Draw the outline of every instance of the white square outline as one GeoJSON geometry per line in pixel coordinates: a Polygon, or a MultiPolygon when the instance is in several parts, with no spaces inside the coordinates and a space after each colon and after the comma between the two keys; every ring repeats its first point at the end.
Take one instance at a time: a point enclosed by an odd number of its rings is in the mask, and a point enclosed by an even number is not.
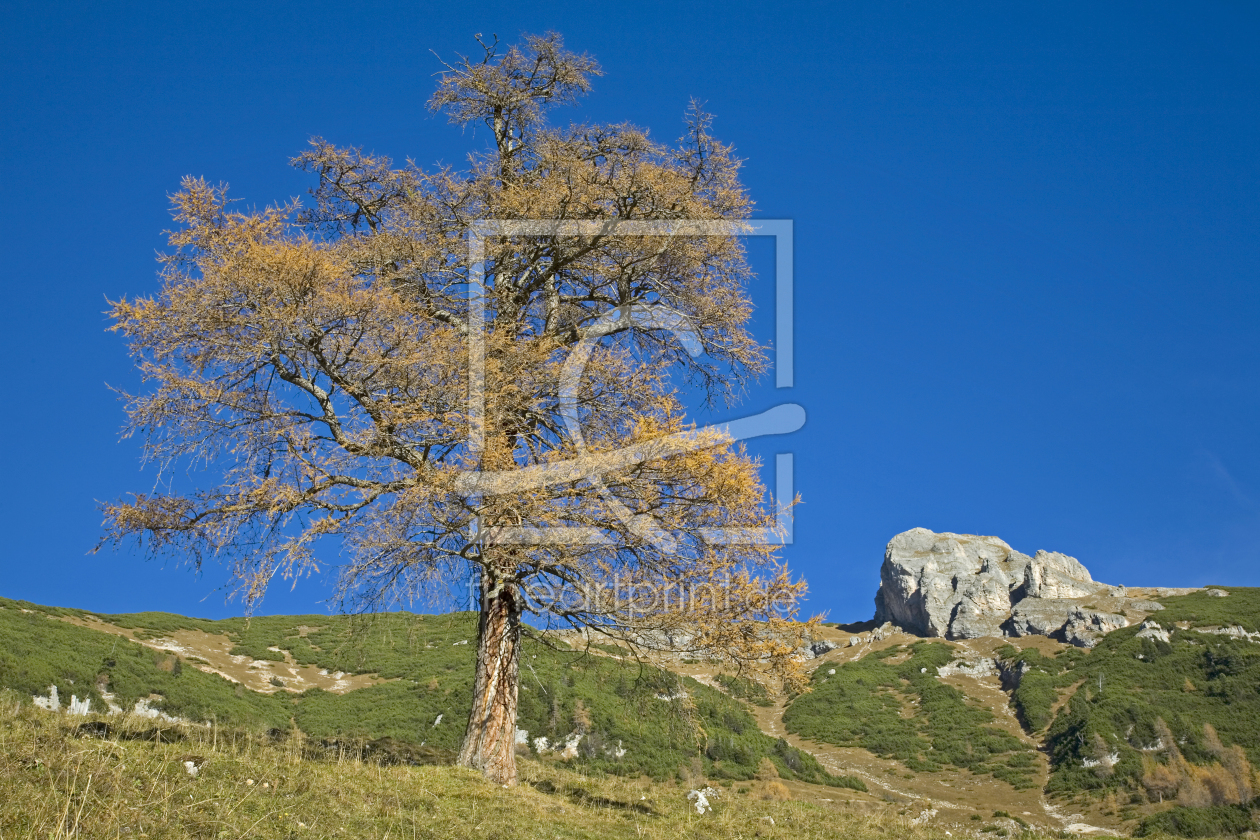
{"type": "MultiPolygon", "coordinates": [[[[636,236],[773,236],[775,240],[775,388],[791,388],[794,384],[793,343],[793,220],[775,219],[740,222],[697,220],[617,220],[595,221],[513,220],[483,219],[473,222],[467,232],[469,261],[468,288],[469,315],[468,320],[470,379],[469,388],[470,451],[477,462],[484,447],[485,377],[484,337],[485,241],[488,237],[629,235],[636,236]]],[[[790,545],[793,541],[794,527],[791,505],[794,498],[794,453],[776,453],[775,477],[776,529],[744,528],[702,529],[702,537],[710,544],[790,545]]],[[[519,536],[530,538],[515,544],[562,543],[561,534],[588,529],[546,528],[499,529],[494,540],[500,543],[512,543],[512,532],[521,531],[519,536]]],[[[575,538],[574,542],[590,542],[590,539],[575,538]]]]}

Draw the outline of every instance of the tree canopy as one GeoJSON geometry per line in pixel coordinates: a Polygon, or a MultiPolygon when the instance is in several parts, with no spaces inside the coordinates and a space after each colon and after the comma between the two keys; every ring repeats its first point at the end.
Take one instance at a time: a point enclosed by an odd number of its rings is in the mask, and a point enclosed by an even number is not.
{"type": "Polygon", "coordinates": [[[311,200],[250,211],[235,208],[225,188],[189,176],[173,198],[175,221],[157,295],[113,302],[112,314],[150,388],[128,399],[129,431],[143,436],[146,458],[159,464],[192,463],[210,467],[214,486],[189,492],[154,492],[105,506],[110,538],[142,537],[155,552],[228,561],[247,598],[257,600],[275,576],[315,572],[336,547],[343,598],[373,605],[422,596],[473,568],[480,591],[482,617],[474,714],[461,760],[506,783],[514,780],[511,745],[520,632],[557,622],[614,636],[642,650],[683,648],[760,668],[798,685],[801,669],[790,659],[801,627],[790,620],[805,583],[793,580],[771,544],[712,539],[714,528],[773,529],[756,463],[724,433],[695,429],[678,390],[684,382],[713,400],[734,400],[767,363],[750,329],[749,267],[740,235],[697,233],[694,221],[744,223],[752,209],[730,147],[713,138],[709,116],[693,105],[678,144],[661,144],[632,124],[551,126],[546,111],[586,93],[601,68],[548,33],[503,50],[496,41],[447,67],[428,106],[460,125],[489,128],[492,141],[462,168],[424,169],[316,138],[291,163],[317,177],[311,200]],[[626,222],[668,223],[670,233],[645,235],[626,222]],[[548,222],[523,234],[496,223],[548,222]]]}

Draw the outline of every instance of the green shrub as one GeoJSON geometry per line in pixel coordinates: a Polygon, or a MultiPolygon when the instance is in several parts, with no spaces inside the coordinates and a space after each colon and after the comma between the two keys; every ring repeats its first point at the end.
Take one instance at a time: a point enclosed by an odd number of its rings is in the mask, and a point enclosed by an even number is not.
{"type": "Polygon", "coordinates": [[[1011,695],[1011,702],[1024,728],[1030,732],[1036,732],[1045,728],[1051,721],[1053,704],[1057,701],[1060,681],[1057,677],[1069,663],[1065,660],[1047,657],[1034,649],[1021,651],[1006,643],[995,652],[1007,668],[1022,668],[1023,674],[1011,695]]]}
{"type": "Polygon", "coordinates": [[[1171,809],[1145,818],[1134,832],[1135,837],[1146,837],[1161,834],[1192,838],[1235,836],[1255,829],[1255,822],[1249,810],[1243,806],[1222,806],[1196,807],[1176,806],[1171,809]]]}
{"type": "Polygon", "coordinates": [[[763,684],[752,679],[724,674],[716,675],[715,681],[730,694],[735,697],[762,707],[769,707],[773,705],[769,692],[763,684]]]}

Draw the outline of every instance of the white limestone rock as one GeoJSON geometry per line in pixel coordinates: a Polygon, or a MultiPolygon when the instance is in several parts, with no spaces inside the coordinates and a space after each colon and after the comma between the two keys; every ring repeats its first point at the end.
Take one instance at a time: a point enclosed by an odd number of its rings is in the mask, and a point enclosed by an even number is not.
{"type": "Polygon", "coordinates": [[[1087,607],[1078,600],[1042,598],[1024,598],[1013,607],[1011,619],[1003,626],[1006,635],[1018,637],[1033,635],[1046,636],[1081,647],[1093,647],[1103,634],[1129,625],[1128,619],[1121,615],[1087,607]]]}
{"type": "Polygon", "coordinates": [[[816,658],[824,655],[832,650],[836,649],[839,645],[831,640],[820,638],[816,638],[807,633],[803,639],[803,644],[796,652],[798,656],[806,660],[816,658]]]}
{"type": "Polygon", "coordinates": [[[38,707],[51,711],[59,711],[60,707],[60,701],[56,684],[50,685],[48,697],[34,696],[32,698],[33,703],[38,707]]]}
{"type": "Polygon", "coordinates": [[[974,661],[958,660],[939,667],[936,675],[943,678],[958,675],[962,675],[977,678],[1000,675],[996,661],[991,658],[983,658],[974,661]]]}
{"type": "Polygon", "coordinates": [[[872,631],[870,638],[872,642],[881,641],[898,632],[897,628],[891,621],[887,621],[872,631]]]}
{"type": "Polygon", "coordinates": [[[1061,553],[1039,550],[1025,567],[1022,597],[1030,597],[1064,599],[1088,597],[1112,587],[1094,582],[1087,569],[1076,559],[1061,553]]]}
{"type": "Polygon", "coordinates": [[[839,645],[831,640],[821,639],[817,639],[810,642],[809,646],[809,650],[812,655],[811,658],[815,658],[824,655],[832,650],[836,649],[839,645]]]}
{"type": "Polygon", "coordinates": [[[998,626],[1009,616],[1011,580],[1022,582],[1024,568],[1031,559],[1014,551],[1000,538],[943,533],[937,534],[920,527],[895,536],[888,545],[881,571],[881,585],[876,597],[876,623],[890,621],[922,636],[964,638],[998,634],[998,626]]]}
{"type": "Polygon", "coordinates": [[[187,723],[183,719],[170,715],[158,707],[153,705],[155,698],[140,698],[136,702],[132,710],[131,714],[137,717],[153,719],[173,724],[182,723],[187,723]]]}
{"type": "Polygon", "coordinates": [[[1167,643],[1170,643],[1170,635],[1168,630],[1162,628],[1158,623],[1149,620],[1144,621],[1136,635],[1139,638],[1149,638],[1167,643]]]}
{"type": "Polygon", "coordinates": [[[1052,636],[1059,632],[1067,622],[1071,613],[1078,605],[1075,602],[1036,598],[1025,598],[1013,608],[1011,618],[1005,625],[1006,635],[1018,637],[1034,635],[1052,636]]]}
{"type": "Polygon", "coordinates": [[[1070,614],[1068,620],[1060,630],[1063,640],[1080,647],[1092,647],[1107,633],[1120,628],[1128,626],[1128,621],[1124,616],[1076,606],[1070,614]]]}
{"type": "Polygon", "coordinates": [[[718,791],[707,786],[702,789],[690,790],[687,795],[687,798],[694,806],[698,815],[702,815],[712,811],[712,806],[710,800],[718,797],[718,791]]]}
{"type": "Polygon", "coordinates": [[[582,732],[572,732],[566,739],[562,746],[557,744],[555,748],[559,751],[561,759],[573,759],[577,757],[578,753],[578,747],[583,736],[582,732]]]}
{"type": "Polygon", "coordinates": [[[1031,557],[1015,550],[998,537],[935,532],[917,527],[894,537],[887,546],[876,603],[876,622],[889,622],[922,636],[960,639],[1007,635],[1053,635],[1083,646],[1092,646],[1098,635],[1128,623],[1121,615],[1086,608],[1080,600],[1113,592],[1114,588],[1096,581],[1077,559],[1057,552],[1038,551],[1031,557]]]}
{"type": "Polygon", "coordinates": [[[1248,631],[1240,625],[1233,625],[1228,627],[1219,627],[1213,626],[1197,627],[1193,628],[1196,632],[1207,633],[1226,636],[1231,638],[1253,642],[1260,642],[1260,632],[1256,632],[1248,631]]]}

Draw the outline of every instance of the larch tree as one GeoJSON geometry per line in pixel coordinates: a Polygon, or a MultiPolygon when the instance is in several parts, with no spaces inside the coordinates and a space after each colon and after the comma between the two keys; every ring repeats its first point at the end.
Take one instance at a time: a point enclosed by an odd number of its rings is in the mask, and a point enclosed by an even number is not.
{"type": "Polygon", "coordinates": [[[234,209],[223,188],[189,177],[173,197],[174,230],[156,295],[111,303],[113,317],[149,387],[128,399],[128,432],[142,436],[147,461],[206,465],[215,486],[182,493],[161,489],[105,506],[107,542],[138,537],[150,552],[225,561],[247,600],[258,600],[273,577],[315,573],[324,554],[337,553],[342,598],[372,607],[419,597],[470,573],[479,591],[480,617],[473,704],[458,761],[500,784],[514,784],[518,666],[522,634],[566,626],[619,639],[641,654],[680,649],[749,667],[799,687],[803,671],[792,655],[807,625],[792,620],[804,589],[765,541],[714,538],[723,529],[774,529],[756,464],[722,429],[698,429],[687,420],[676,380],[716,400],[734,399],[766,363],[750,330],[749,269],[738,230],[751,210],[731,149],[711,137],[709,118],[693,106],[679,144],[662,145],[631,124],[550,126],[545,112],[587,92],[600,67],[549,34],[447,65],[429,105],[462,126],[488,127],[491,141],[464,168],[429,171],[316,139],[291,163],[317,176],[312,199],[250,212],[234,209]],[[634,222],[667,223],[667,235],[634,229],[634,222]],[[716,236],[695,224],[721,222],[716,236]]]}

